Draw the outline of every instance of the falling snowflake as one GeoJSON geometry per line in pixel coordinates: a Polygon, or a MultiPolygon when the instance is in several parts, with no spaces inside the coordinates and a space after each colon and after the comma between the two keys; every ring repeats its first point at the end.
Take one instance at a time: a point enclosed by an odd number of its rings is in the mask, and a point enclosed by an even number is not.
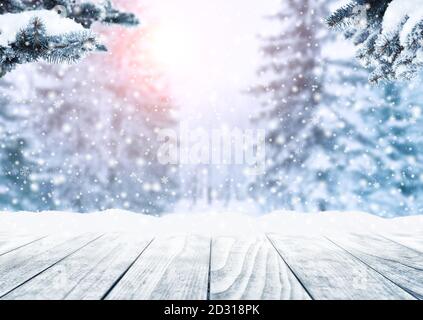
{"type": "Polygon", "coordinates": [[[20,169],[19,173],[21,177],[28,177],[31,173],[31,172],[30,168],[26,167],[24,167],[20,169]]]}
{"type": "Polygon", "coordinates": [[[64,103],[64,101],[62,100],[58,100],[54,102],[53,105],[55,108],[56,109],[57,109],[61,108],[64,103]]]}
{"type": "Polygon", "coordinates": [[[167,183],[168,185],[169,180],[170,179],[166,176],[163,176],[161,179],[162,184],[166,185],[167,183]]]}

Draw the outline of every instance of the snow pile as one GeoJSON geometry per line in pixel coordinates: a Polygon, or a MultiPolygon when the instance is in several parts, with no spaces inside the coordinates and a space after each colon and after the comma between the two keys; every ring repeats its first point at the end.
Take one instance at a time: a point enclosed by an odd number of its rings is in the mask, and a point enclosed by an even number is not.
{"type": "Polygon", "coordinates": [[[87,214],[80,214],[60,212],[30,213],[0,213],[0,232],[18,234],[35,233],[39,234],[98,232],[118,232],[133,233],[148,236],[167,236],[185,234],[189,234],[209,236],[243,236],[252,237],[269,233],[275,233],[287,235],[311,235],[345,233],[378,233],[385,234],[390,233],[423,234],[423,216],[415,216],[402,218],[386,219],[360,212],[332,212],[312,214],[285,212],[276,212],[262,216],[255,216],[238,213],[211,213],[169,214],[162,217],[154,217],[118,210],[109,210],[109,211],[87,214]]]}
{"type": "Polygon", "coordinates": [[[65,18],[61,16],[56,12],[51,10],[37,10],[33,11],[29,11],[15,14],[8,14],[0,15],[0,46],[6,47],[11,43],[15,41],[17,33],[27,27],[33,18],[40,18],[46,29],[47,35],[54,36],[62,35],[67,33],[83,31],[84,30],[82,26],[71,19],[65,18]]]}
{"type": "Polygon", "coordinates": [[[389,5],[385,13],[383,21],[383,34],[388,36],[392,33],[395,33],[402,23],[406,20],[405,24],[404,24],[400,33],[400,40],[402,45],[406,46],[408,37],[413,30],[416,25],[423,20],[423,0],[393,0],[389,5]]]}

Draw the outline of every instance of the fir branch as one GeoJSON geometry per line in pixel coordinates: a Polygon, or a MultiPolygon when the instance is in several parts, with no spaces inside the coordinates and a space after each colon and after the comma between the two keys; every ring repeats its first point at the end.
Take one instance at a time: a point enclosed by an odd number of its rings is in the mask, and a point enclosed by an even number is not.
{"type": "Polygon", "coordinates": [[[109,24],[117,24],[127,26],[134,26],[139,24],[138,18],[132,13],[120,11],[113,6],[110,0],[107,0],[101,4],[88,1],[62,0],[0,0],[0,19],[2,14],[16,14],[17,17],[25,12],[39,10],[49,10],[54,11],[64,19],[71,19],[76,23],[81,25],[88,31],[84,32],[69,32],[64,34],[51,36],[45,29],[45,25],[37,15],[31,20],[28,26],[17,32],[15,40],[10,42],[5,46],[0,46],[0,78],[12,70],[19,64],[34,62],[41,59],[53,63],[70,62],[74,62],[86,56],[89,52],[98,51],[107,51],[106,47],[98,42],[95,35],[88,30],[94,22],[99,22],[109,24]]]}
{"type": "MultiPolygon", "coordinates": [[[[393,10],[400,4],[398,0],[356,0],[337,10],[327,20],[327,24],[331,27],[342,31],[346,34],[346,38],[351,39],[358,48],[357,56],[366,67],[372,67],[374,70],[370,78],[372,82],[386,80],[409,79],[416,74],[422,63],[416,59],[417,51],[423,47],[423,21],[419,22],[407,36],[405,44],[402,33],[404,27],[409,21],[409,15],[404,15],[395,30],[382,30],[383,21],[388,10],[393,10]],[[363,15],[363,5],[366,9],[366,24],[353,23],[356,19],[358,14],[363,15]],[[391,4],[395,6],[390,7],[391,4]]],[[[413,11],[408,13],[412,15],[413,11]]]]}
{"type": "Polygon", "coordinates": [[[103,4],[99,4],[88,1],[82,2],[71,0],[2,0],[0,7],[0,14],[11,13],[17,13],[26,11],[46,9],[47,10],[57,10],[63,16],[74,20],[82,25],[86,28],[90,28],[94,22],[117,24],[128,26],[135,26],[139,24],[138,18],[132,13],[124,12],[117,9],[113,6],[110,0],[106,0],[103,4]]]}

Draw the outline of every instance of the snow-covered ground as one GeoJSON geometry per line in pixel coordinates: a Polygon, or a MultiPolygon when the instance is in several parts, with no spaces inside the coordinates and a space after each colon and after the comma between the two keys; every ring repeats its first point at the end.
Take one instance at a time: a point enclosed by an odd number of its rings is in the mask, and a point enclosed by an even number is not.
{"type": "Polygon", "coordinates": [[[238,213],[211,213],[168,214],[161,217],[148,216],[119,210],[109,210],[102,212],[87,214],[81,214],[61,212],[27,213],[0,213],[0,232],[17,234],[40,233],[111,232],[124,232],[148,235],[166,235],[189,234],[220,236],[245,235],[249,236],[266,233],[315,235],[320,234],[331,234],[339,232],[384,234],[385,233],[410,234],[423,235],[423,216],[414,216],[390,219],[386,219],[365,213],[357,212],[331,212],[311,214],[287,212],[275,212],[261,216],[238,213]]]}

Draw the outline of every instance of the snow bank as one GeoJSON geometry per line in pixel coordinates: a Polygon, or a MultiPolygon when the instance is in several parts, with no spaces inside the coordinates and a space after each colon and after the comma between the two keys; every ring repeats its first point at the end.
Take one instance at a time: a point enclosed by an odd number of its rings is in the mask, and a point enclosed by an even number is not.
{"type": "Polygon", "coordinates": [[[367,233],[392,233],[423,234],[423,216],[415,216],[402,218],[386,219],[360,212],[333,212],[313,214],[286,212],[276,212],[259,217],[238,213],[211,213],[169,214],[162,217],[154,217],[118,210],[110,210],[104,212],[85,214],[58,212],[32,213],[0,213],[0,232],[17,234],[38,233],[112,232],[123,232],[141,234],[148,236],[165,235],[192,234],[214,236],[248,236],[261,235],[265,233],[296,234],[303,235],[332,234],[340,232],[367,233]]]}
{"type": "Polygon", "coordinates": [[[408,38],[408,36],[416,25],[423,20],[423,0],[393,0],[389,5],[385,13],[383,21],[383,32],[386,36],[396,31],[406,17],[408,18],[400,33],[400,38],[401,44],[406,45],[408,38]]]}
{"type": "Polygon", "coordinates": [[[8,14],[0,15],[0,46],[7,46],[16,39],[16,34],[21,30],[27,27],[32,19],[36,17],[40,18],[44,25],[49,36],[61,35],[66,33],[82,31],[84,30],[82,26],[71,19],[65,18],[54,11],[50,10],[34,10],[36,11],[31,11],[14,14],[8,14]]]}

